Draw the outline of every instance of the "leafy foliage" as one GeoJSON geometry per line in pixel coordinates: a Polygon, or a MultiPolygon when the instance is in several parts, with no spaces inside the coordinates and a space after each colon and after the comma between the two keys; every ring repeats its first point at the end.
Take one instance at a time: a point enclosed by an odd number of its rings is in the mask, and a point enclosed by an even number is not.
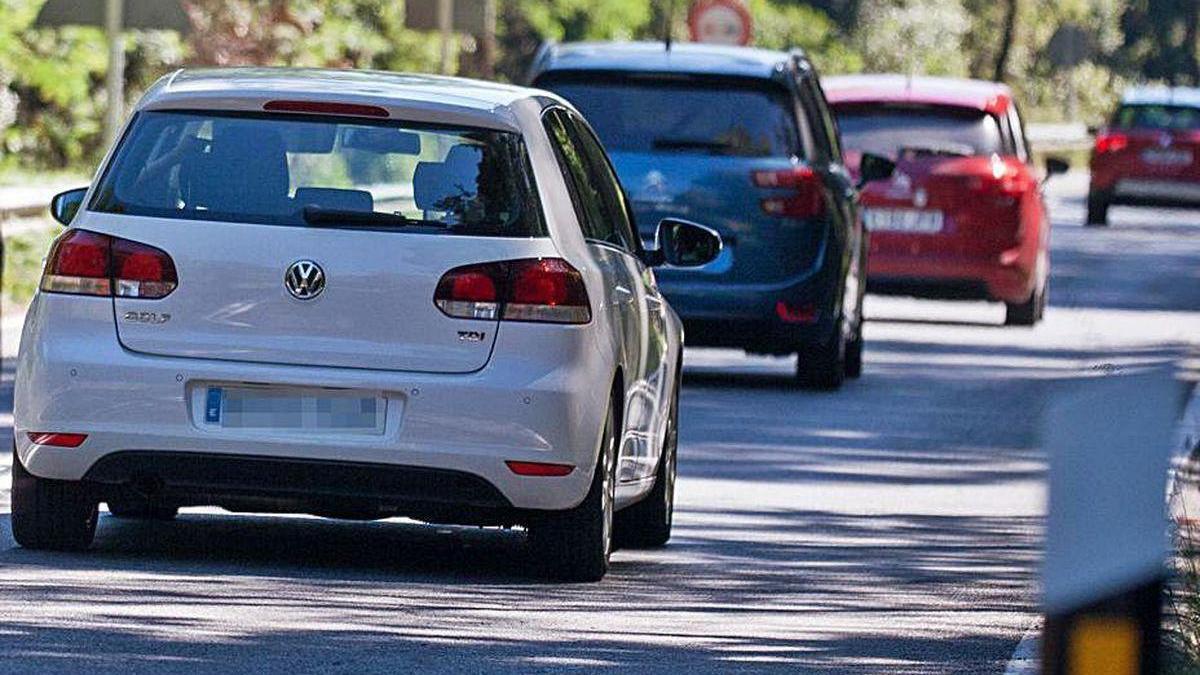
{"type": "MultiPolygon", "coordinates": [[[[755,18],[755,44],[774,49],[801,47],[812,56],[823,73],[893,71],[993,78],[999,69],[1035,119],[1100,121],[1127,82],[1150,79],[1200,84],[1200,2],[1188,0],[746,0],[755,18]],[[1067,23],[1078,25],[1092,37],[1090,58],[1081,66],[1066,68],[1053,64],[1046,49],[1056,30],[1067,23]]],[[[370,68],[401,71],[436,71],[441,48],[436,36],[406,29],[404,0],[183,0],[195,30],[185,38],[170,32],[133,32],[125,35],[129,100],[134,99],[158,77],[178,67],[246,64],[370,68]]],[[[103,33],[95,27],[35,28],[32,24],[44,0],[0,0],[0,170],[89,167],[100,153],[107,51],[103,33]]],[[[539,46],[546,41],[661,39],[667,24],[676,40],[686,39],[687,0],[498,0],[497,78],[519,82],[539,46]]],[[[471,36],[456,37],[457,71],[465,75],[484,74],[480,44],[471,36]]]]}

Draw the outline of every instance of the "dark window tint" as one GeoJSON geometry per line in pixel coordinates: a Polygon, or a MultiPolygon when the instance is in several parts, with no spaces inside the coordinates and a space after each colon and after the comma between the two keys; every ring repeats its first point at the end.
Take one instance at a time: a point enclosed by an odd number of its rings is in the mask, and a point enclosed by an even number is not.
{"type": "Polygon", "coordinates": [[[831,115],[823,93],[817,82],[817,76],[810,66],[806,66],[800,78],[799,88],[801,104],[813,134],[817,153],[822,159],[841,162],[841,157],[837,126],[831,115]]]}
{"type": "Polygon", "coordinates": [[[1029,161],[1031,154],[1023,121],[1016,105],[1010,108],[1008,117],[1012,128],[1013,143],[1016,151],[1016,155],[1023,161],[1029,161]]]}
{"type": "Polygon", "coordinates": [[[1184,130],[1200,130],[1200,108],[1165,105],[1122,105],[1114,117],[1113,126],[1124,129],[1184,130]]]}
{"type": "Polygon", "coordinates": [[[996,118],[982,111],[964,108],[924,106],[871,105],[867,106],[841,106],[835,109],[843,143],[847,149],[895,158],[929,154],[961,155],[966,156],[979,155],[1006,154],[1000,125],[996,118]]]}
{"type": "Polygon", "coordinates": [[[602,197],[590,172],[588,161],[583,151],[577,144],[571,123],[563,110],[554,109],[548,112],[544,118],[546,129],[554,146],[557,157],[573,201],[583,234],[585,238],[601,241],[612,241],[616,236],[610,220],[606,216],[602,197]]]}
{"type": "Polygon", "coordinates": [[[586,160],[600,198],[605,217],[612,227],[605,229],[606,241],[633,251],[637,250],[627,205],[618,180],[607,159],[604,149],[585,123],[573,114],[567,117],[572,122],[573,138],[586,160]]]}
{"type": "Polygon", "coordinates": [[[538,85],[555,91],[573,103],[584,115],[610,151],[665,152],[758,157],[786,157],[797,153],[796,129],[791,115],[790,100],[783,88],[767,83],[688,78],[683,80],[652,77],[623,77],[600,75],[550,75],[540,79],[538,85]]]}
{"type": "Polygon", "coordinates": [[[302,226],[320,224],[484,236],[546,236],[523,142],[517,134],[487,130],[366,122],[336,118],[248,115],[190,112],[144,112],[139,115],[100,184],[91,209],[104,212],[172,218],[302,226]]]}

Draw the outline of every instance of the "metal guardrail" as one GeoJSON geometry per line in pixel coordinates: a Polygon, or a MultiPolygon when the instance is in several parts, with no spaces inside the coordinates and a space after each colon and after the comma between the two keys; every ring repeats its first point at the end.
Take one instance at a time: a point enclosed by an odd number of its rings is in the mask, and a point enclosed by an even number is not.
{"type": "Polygon", "coordinates": [[[1067,148],[1087,146],[1091,143],[1092,139],[1087,127],[1081,123],[1065,123],[1061,124],[1031,124],[1027,126],[1026,134],[1031,145],[1044,148],[1067,148]]]}

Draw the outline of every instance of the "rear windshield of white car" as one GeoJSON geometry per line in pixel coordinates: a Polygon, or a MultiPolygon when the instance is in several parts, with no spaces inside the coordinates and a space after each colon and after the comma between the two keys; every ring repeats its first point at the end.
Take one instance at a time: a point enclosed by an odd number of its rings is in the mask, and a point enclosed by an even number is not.
{"type": "Polygon", "coordinates": [[[1122,129],[1147,129],[1173,131],[1191,131],[1200,130],[1200,108],[1186,106],[1164,105],[1124,105],[1117,109],[1112,126],[1122,129]]]}
{"type": "Polygon", "coordinates": [[[671,153],[747,157],[788,157],[800,154],[792,104],[786,90],[772,83],[747,80],[686,77],[674,78],[652,75],[551,73],[539,79],[537,85],[563,96],[582,112],[609,151],[671,153]]]}
{"type": "Polygon", "coordinates": [[[944,106],[921,106],[872,104],[838,106],[835,111],[845,149],[895,158],[907,158],[918,155],[981,156],[1004,153],[1000,125],[995,117],[985,112],[973,109],[944,106]]]}
{"type": "Polygon", "coordinates": [[[95,211],[153,217],[293,226],[316,226],[482,236],[529,237],[546,235],[523,141],[518,134],[493,130],[444,127],[344,118],[172,111],[139,112],[98,187],[90,208],[95,211]]]}

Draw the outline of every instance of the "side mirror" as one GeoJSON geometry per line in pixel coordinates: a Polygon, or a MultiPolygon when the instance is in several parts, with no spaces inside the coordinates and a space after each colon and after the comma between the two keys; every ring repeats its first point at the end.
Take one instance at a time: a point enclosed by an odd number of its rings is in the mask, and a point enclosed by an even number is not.
{"type": "Polygon", "coordinates": [[[676,267],[696,267],[705,265],[715,260],[721,252],[723,244],[720,235],[710,228],[685,220],[674,218],[664,218],[659,224],[656,235],[656,249],[646,252],[646,263],[655,266],[665,264],[676,267]]]}
{"type": "Polygon", "coordinates": [[[1064,174],[1070,170],[1070,162],[1064,158],[1058,157],[1047,157],[1045,160],[1045,165],[1048,177],[1064,174]]]}
{"type": "Polygon", "coordinates": [[[63,225],[69,225],[82,204],[88,188],[77,188],[57,194],[53,197],[50,204],[50,211],[53,218],[63,225]]]}
{"type": "Polygon", "coordinates": [[[889,179],[894,173],[896,169],[896,163],[887,158],[869,153],[863,153],[860,161],[859,172],[860,177],[859,184],[860,188],[871,182],[889,179]]]}

